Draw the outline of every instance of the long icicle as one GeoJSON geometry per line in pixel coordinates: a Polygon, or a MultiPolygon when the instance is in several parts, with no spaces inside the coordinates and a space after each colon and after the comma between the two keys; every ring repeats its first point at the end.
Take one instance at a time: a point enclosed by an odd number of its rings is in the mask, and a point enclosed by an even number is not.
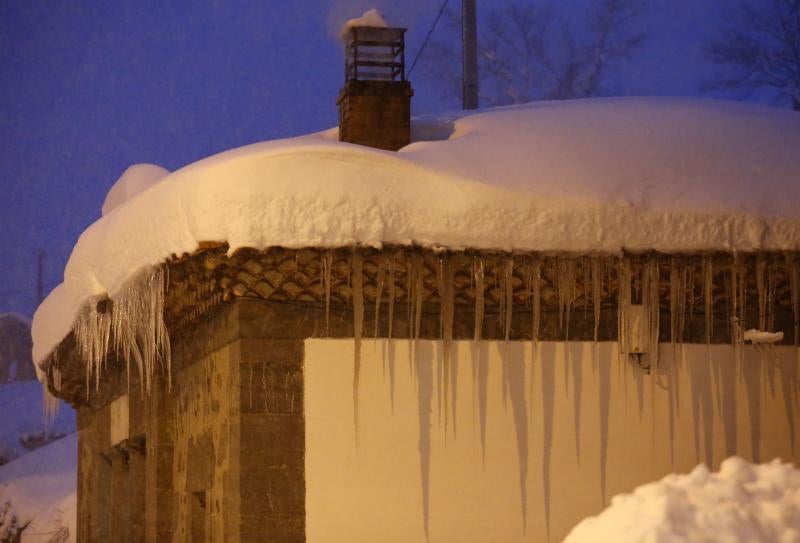
{"type": "Polygon", "coordinates": [[[514,261],[512,257],[505,259],[502,280],[503,284],[504,308],[504,326],[505,342],[510,339],[513,312],[513,292],[514,288],[513,283],[513,275],[514,261]]]}
{"type": "Polygon", "coordinates": [[[474,266],[475,296],[475,312],[474,335],[474,341],[481,341],[482,337],[482,332],[484,317],[484,279],[485,269],[483,260],[479,258],[475,261],[474,266]]]}
{"type": "MultiPolygon", "coordinates": [[[[529,385],[530,397],[533,398],[533,393],[535,370],[535,366],[541,318],[541,261],[537,258],[531,262],[529,270],[529,289],[531,301],[532,320],[531,337],[531,367],[529,373],[529,385]]],[[[533,409],[533,403],[532,399],[529,403],[529,410],[533,409]]]]}
{"type": "Polygon", "coordinates": [[[575,260],[570,258],[557,258],[556,281],[560,329],[564,332],[566,341],[569,341],[569,330],[571,310],[575,299],[576,281],[576,271],[575,260]]]}
{"type": "Polygon", "coordinates": [[[355,431],[356,443],[358,442],[359,426],[359,392],[361,357],[361,341],[363,332],[364,310],[363,285],[363,257],[359,252],[355,252],[352,256],[351,261],[351,267],[353,287],[353,313],[354,335],[354,363],[353,386],[354,426],[355,431]]]}
{"type": "Polygon", "coordinates": [[[713,261],[711,255],[704,255],[702,259],[703,287],[705,326],[705,342],[708,349],[710,347],[713,331],[713,261]]]}
{"type": "Polygon", "coordinates": [[[740,293],[740,279],[741,257],[737,254],[732,257],[730,271],[731,289],[730,300],[730,335],[731,343],[735,351],[740,347],[742,340],[742,329],[743,323],[740,319],[739,313],[740,293]]]}
{"type": "Polygon", "coordinates": [[[629,309],[631,302],[631,284],[632,276],[630,259],[626,256],[619,259],[618,270],[618,335],[619,353],[623,362],[627,359],[629,348],[628,342],[629,332],[629,309]]]}
{"type": "MultiPolygon", "coordinates": [[[[438,409],[437,414],[440,422],[442,420],[443,414],[443,407],[446,403],[444,356],[437,357],[437,405],[438,409]]],[[[443,257],[439,256],[438,263],[436,270],[436,277],[437,293],[439,294],[440,306],[439,333],[439,338],[443,338],[443,326],[444,313],[441,309],[443,304],[442,300],[443,282],[443,257]]],[[[446,439],[447,420],[444,424],[445,430],[444,434],[446,439]]]]}
{"type": "Polygon", "coordinates": [[[767,292],[766,315],[766,321],[767,325],[766,330],[771,331],[775,331],[775,305],[777,286],[778,282],[776,266],[778,263],[773,261],[768,264],[767,271],[767,292]]]}
{"type": "Polygon", "coordinates": [[[652,256],[645,262],[643,293],[643,300],[645,307],[645,312],[648,324],[648,352],[652,369],[657,372],[659,361],[660,304],[659,287],[660,279],[658,259],[656,256],[652,256]]]}
{"type": "Polygon", "coordinates": [[[716,360],[711,357],[711,342],[713,337],[714,309],[713,278],[714,272],[713,263],[713,259],[711,255],[703,255],[702,260],[703,287],[705,330],[705,336],[707,363],[711,369],[717,403],[717,408],[722,412],[722,400],[723,390],[721,361],[717,358],[716,360]]]}
{"type": "Polygon", "coordinates": [[[454,276],[452,257],[444,256],[441,261],[441,278],[439,286],[441,321],[441,331],[443,354],[443,397],[445,420],[445,434],[446,436],[449,421],[452,415],[454,433],[455,431],[455,405],[450,406],[448,401],[451,396],[455,398],[455,389],[456,383],[451,382],[451,355],[453,335],[454,315],[454,295],[453,274],[454,276]]]}
{"type": "Polygon", "coordinates": [[[373,338],[377,339],[379,337],[380,315],[380,308],[383,295],[386,267],[386,256],[380,256],[378,260],[378,265],[376,273],[376,292],[375,299],[374,322],[374,329],[373,338]]]}
{"type": "Polygon", "coordinates": [[[473,268],[475,295],[475,318],[472,366],[473,374],[473,410],[478,420],[482,456],[482,460],[485,465],[486,437],[486,416],[487,380],[483,371],[488,369],[487,361],[483,359],[483,354],[480,343],[482,336],[484,317],[485,291],[485,264],[482,257],[477,257],[473,262],[473,268]]]}
{"type": "Polygon", "coordinates": [[[157,267],[140,272],[113,300],[92,300],[80,311],[75,327],[75,335],[79,351],[86,365],[87,395],[91,378],[95,379],[95,386],[99,387],[101,373],[112,349],[123,356],[128,367],[132,358],[136,361],[144,393],[150,389],[157,364],[161,360],[167,374],[167,379],[171,384],[171,357],[169,336],[163,320],[164,292],[166,287],[166,276],[163,268],[157,267]]]}
{"type": "Polygon", "coordinates": [[[759,330],[766,330],[767,326],[767,313],[766,309],[767,303],[766,280],[765,276],[766,272],[766,262],[763,256],[759,254],[756,260],[756,283],[758,300],[759,318],[759,330]]]}
{"type": "Polygon", "coordinates": [[[681,276],[681,271],[679,267],[677,257],[673,256],[670,259],[669,282],[670,318],[670,340],[673,352],[673,358],[675,358],[676,346],[680,338],[678,327],[678,322],[681,303],[681,299],[683,298],[681,276]]]}
{"type": "Polygon", "coordinates": [[[333,259],[333,253],[329,250],[322,255],[322,262],[321,266],[322,272],[322,277],[325,299],[325,336],[330,338],[330,320],[331,298],[331,275],[333,259]]]}
{"type": "Polygon", "coordinates": [[[388,262],[388,327],[387,338],[391,340],[393,336],[394,313],[394,309],[396,292],[395,263],[393,255],[387,256],[388,262]]]}
{"type": "Polygon", "coordinates": [[[603,260],[598,257],[591,257],[591,294],[593,306],[593,341],[597,344],[599,336],[599,328],[601,315],[602,297],[602,283],[604,271],[603,268],[603,260]]]}

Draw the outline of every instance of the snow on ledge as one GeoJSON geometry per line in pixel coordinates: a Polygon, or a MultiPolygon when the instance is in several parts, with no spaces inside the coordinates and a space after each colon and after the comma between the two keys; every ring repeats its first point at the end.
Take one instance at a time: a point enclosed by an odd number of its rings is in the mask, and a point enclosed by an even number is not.
{"type": "Polygon", "coordinates": [[[772,332],[753,329],[749,329],[743,333],[742,339],[746,342],[749,342],[753,344],[775,344],[783,340],[784,336],[784,332],[772,332]]]}
{"type": "Polygon", "coordinates": [[[40,363],[69,332],[83,303],[95,296],[117,295],[134,275],[175,255],[194,252],[201,241],[226,241],[232,252],[240,248],[413,245],[432,247],[594,253],[655,250],[660,252],[800,250],[800,152],[800,115],[789,111],[739,103],[693,99],[627,98],[541,103],[424,118],[428,131],[438,123],[449,139],[415,142],[395,153],[334,141],[327,132],[251,145],[210,157],[171,173],[92,224],[81,236],[65,268],[64,280],[43,302],[33,318],[34,360],[40,363]]]}
{"type": "Polygon", "coordinates": [[[348,20],[343,26],[340,32],[340,38],[345,39],[351,28],[358,27],[375,27],[386,28],[388,25],[380,12],[376,8],[366,10],[360,17],[348,20]]]}

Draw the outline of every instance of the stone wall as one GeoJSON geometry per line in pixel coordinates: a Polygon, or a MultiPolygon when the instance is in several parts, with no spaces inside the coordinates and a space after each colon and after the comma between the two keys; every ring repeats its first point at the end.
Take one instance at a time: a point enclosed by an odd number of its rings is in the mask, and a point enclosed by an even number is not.
{"type": "MultiPolygon", "coordinates": [[[[79,541],[214,542],[306,541],[304,344],[307,338],[443,338],[447,296],[452,296],[452,340],[475,338],[479,309],[484,314],[477,331],[482,339],[530,340],[534,334],[534,296],[540,296],[538,340],[589,339],[616,340],[619,257],[580,257],[443,254],[386,249],[382,251],[244,250],[227,257],[224,247],[217,246],[171,262],[164,310],[172,345],[171,376],[161,367],[150,391],[142,390],[137,373],[113,352],[108,356],[98,388],[87,382],[72,335],[63,342],[47,368],[52,390],[78,407],[79,439],[79,541]],[[126,439],[111,443],[111,402],[127,396],[130,428],[126,439]],[[592,272],[602,273],[601,289],[593,289],[592,272]],[[540,271],[538,290],[531,283],[536,269],[540,271]],[[60,389],[54,389],[54,368],[58,368],[60,389]]],[[[737,314],[750,324],[764,318],[786,333],[785,343],[795,340],[792,276],[785,255],[686,257],[646,256],[626,257],[633,270],[632,296],[642,298],[641,270],[655,261],[662,341],[671,340],[670,287],[673,270],[680,270],[684,321],[682,339],[687,342],[730,343],[730,317],[737,314]],[[733,302],[743,280],[746,307],[734,311],[733,302]],[[706,293],[700,277],[708,269],[713,289],[706,293]]]]}

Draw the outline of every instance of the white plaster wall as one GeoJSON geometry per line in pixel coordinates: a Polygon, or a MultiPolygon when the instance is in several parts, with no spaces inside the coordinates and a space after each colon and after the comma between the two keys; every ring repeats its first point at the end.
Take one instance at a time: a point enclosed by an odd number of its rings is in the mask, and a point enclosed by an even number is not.
{"type": "Polygon", "coordinates": [[[672,345],[661,345],[660,369],[647,376],[633,364],[618,362],[615,343],[538,343],[535,358],[529,342],[455,342],[448,398],[451,410],[438,406],[444,386],[441,343],[420,340],[413,361],[409,341],[364,341],[359,382],[357,436],[354,415],[354,345],[352,340],[307,340],[305,360],[306,474],[307,542],[426,542],[426,522],[430,542],[481,542],[560,541],[581,518],[599,512],[610,497],[672,472],[686,472],[702,460],[716,465],[731,454],[767,461],[775,457],[800,461],[800,441],[795,431],[798,414],[797,354],[794,348],[782,347],[767,351],[748,346],[738,361],[731,346],[686,346],[674,356],[672,345]],[[485,440],[481,438],[481,413],[485,414],[485,440]]]}

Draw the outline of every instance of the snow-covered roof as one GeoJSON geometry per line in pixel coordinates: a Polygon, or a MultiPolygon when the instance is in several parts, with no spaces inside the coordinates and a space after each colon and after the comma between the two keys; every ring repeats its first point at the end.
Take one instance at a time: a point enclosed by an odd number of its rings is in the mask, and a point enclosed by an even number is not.
{"type": "Polygon", "coordinates": [[[624,98],[563,102],[549,102],[415,119],[412,128],[414,142],[396,153],[338,142],[335,129],[306,136],[255,144],[216,155],[175,171],[102,217],[82,234],[66,266],[65,279],[38,308],[33,322],[34,360],[41,361],[69,332],[80,307],[92,296],[115,295],[142,268],[162,262],[173,254],[192,253],[202,241],[227,241],[231,252],[241,248],[413,245],[433,247],[592,253],[653,250],[665,252],[781,250],[800,250],[800,115],[790,111],[740,103],[694,99],[624,98]]]}
{"type": "Polygon", "coordinates": [[[157,165],[143,163],[129,166],[111,188],[108,192],[102,206],[102,215],[104,216],[121,204],[137,195],[160,181],[169,174],[169,171],[162,167],[157,165]]]}

